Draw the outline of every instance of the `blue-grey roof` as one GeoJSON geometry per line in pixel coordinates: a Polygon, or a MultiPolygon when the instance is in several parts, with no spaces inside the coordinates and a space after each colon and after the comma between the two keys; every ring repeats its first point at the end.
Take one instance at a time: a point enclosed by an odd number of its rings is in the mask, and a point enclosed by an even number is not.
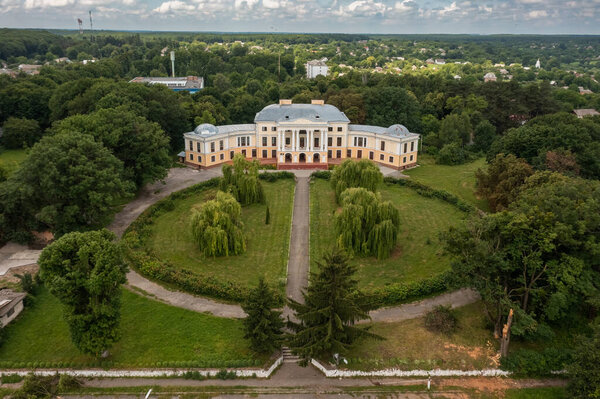
{"type": "Polygon", "coordinates": [[[186,156],[185,151],[182,151],[178,153],[177,156],[180,157],[184,157],[186,156]]]}
{"type": "Polygon", "coordinates": [[[220,134],[240,132],[246,132],[255,130],[255,124],[242,124],[230,125],[216,126],[206,123],[198,126],[191,132],[185,133],[185,135],[193,135],[201,137],[209,137],[220,134]]]}
{"type": "Polygon", "coordinates": [[[253,124],[237,124],[233,125],[228,125],[218,126],[218,133],[230,133],[244,131],[254,131],[255,129],[255,125],[253,124]]]}
{"type": "Polygon", "coordinates": [[[214,134],[218,132],[217,127],[211,124],[207,123],[204,123],[199,125],[194,129],[194,133],[197,134],[214,134]]]}
{"type": "Polygon", "coordinates": [[[409,130],[404,126],[400,124],[396,124],[391,126],[387,128],[377,126],[367,125],[363,125],[349,124],[349,131],[354,131],[371,133],[388,135],[398,137],[417,137],[419,134],[409,132],[409,130]]]}
{"type": "Polygon", "coordinates": [[[325,104],[289,104],[285,105],[273,104],[264,108],[256,114],[255,122],[263,122],[267,121],[282,122],[286,122],[301,119],[306,119],[315,122],[350,122],[346,115],[333,105],[325,104]]]}

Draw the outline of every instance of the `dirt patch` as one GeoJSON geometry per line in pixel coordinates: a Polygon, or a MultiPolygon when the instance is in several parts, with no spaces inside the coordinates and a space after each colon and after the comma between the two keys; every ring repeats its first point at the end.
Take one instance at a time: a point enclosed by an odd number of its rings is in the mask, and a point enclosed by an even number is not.
{"type": "Polygon", "coordinates": [[[37,274],[39,270],[39,266],[36,264],[32,264],[30,265],[15,267],[11,268],[6,274],[0,277],[0,285],[3,283],[19,283],[20,279],[16,276],[17,274],[22,275],[26,273],[29,273],[33,275],[37,274]]]}
{"type": "Polygon", "coordinates": [[[396,246],[391,253],[390,256],[391,259],[395,259],[400,257],[403,253],[403,249],[401,245],[396,245],[396,246]]]}
{"type": "Polygon", "coordinates": [[[500,356],[498,352],[495,348],[492,342],[488,341],[485,347],[470,347],[448,343],[444,343],[444,349],[466,354],[468,356],[472,359],[476,360],[480,359],[485,358],[487,363],[489,367],[499,367],[499,360],[500,356]]]}
{"type": "Polygon", "coordinates": [[[532,388],[543,387],[562,387],[566,385],[566,380],[558,379],[518,379],[520,380],[498,377],[472,377],[468,378],[454,378],[432,379],[432,384],[438,387],[460,387],[470,389],[474,389],[483,392],[493,392],[496,397],[504,397],[503,391],[510,389],[532,388]]]}

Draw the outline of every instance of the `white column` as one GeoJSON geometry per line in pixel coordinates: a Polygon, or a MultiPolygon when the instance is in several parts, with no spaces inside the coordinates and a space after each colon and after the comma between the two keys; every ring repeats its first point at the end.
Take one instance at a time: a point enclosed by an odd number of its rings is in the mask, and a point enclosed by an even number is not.
{"type": "Polygon", "coordinates": [[[327,151],[328,149],[328,132],[326,131],[324,131],[324,139],[323,141],[324,151],[327,151]]]}
{"type": "Polygon", "coordinates": [[[324,151],[323,150],[323,146],[324,136],[322,129],[320,132],[320,152],[324,151]]]}
{"type": "Polygon", "coordinates": [[[282,131],[280,130],[278,130],[277,146],[280,152],[281,151],[283,150],[282,145],[283,140],[282,139],[282,131]]]}
{"type": "Polygon", "coordinates": [[[296,140],[296,151],[298,151],[300,146],[300,142],[299,138],[300,134],[299,135],[299,130],[295,130],[296,140]]]}

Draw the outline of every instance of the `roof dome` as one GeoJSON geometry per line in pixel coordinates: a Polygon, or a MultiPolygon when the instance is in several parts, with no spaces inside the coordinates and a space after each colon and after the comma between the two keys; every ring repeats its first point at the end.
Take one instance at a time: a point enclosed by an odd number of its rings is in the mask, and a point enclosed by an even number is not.
{"type": "Polygon", "coordinates": [[[217,127],[211,124],[207,123],[204,123],[199,125],[194,129],[194,133],[197,134],[213,134],[218,132],[218,131],[217,127]]]}
{"type": "Polygon", "coordinates": [[[394,135],[407,135],[410,133],[408,129],[403,125],[399,124],[394,124],[387,129],[387,133],[394,135]]]}

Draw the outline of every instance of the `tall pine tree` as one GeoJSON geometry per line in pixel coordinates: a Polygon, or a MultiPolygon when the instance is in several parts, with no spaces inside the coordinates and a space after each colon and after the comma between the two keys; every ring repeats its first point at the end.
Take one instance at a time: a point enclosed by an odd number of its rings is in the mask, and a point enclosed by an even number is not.
{"type": "Polygon", "coordinates": [[[319,271],[315,273],[311,273],[310,284],[304,295],[304,304],[290,299],[289,305],[291,309],[295,311],[299,322],[288,321],[288,325],[295,334],[288,336],[289,346],[293,352],[302,358],[302,362],[306,364],[310,358],[335,353],[344,354],[358,339],[366,337],[381,338],[367,331],[369,327],[358,327],[353,324],[360,320],[369,319],[368,312],[374,308],[373,304],[364,294],[359,291],[357,282],[353,277],[356,271],[354,266],[349,265],[347,256],[341,250],[336,249],[322,257],[322,261],[317,263],[319,271]]]}
{"type": "Polygon", "coordinates": [[[278,301],[274,292],[269,287],[262,276],[256,288],[251,291],[246,302],[242,307],[247,316],[243,321],[245,333],[245,338],[250,340],[251,348],[258,352],[271,352],[280,348],[282,340],[282,329],[284,325],[280,312],[273,309],[278,306],[278,301]]]}

